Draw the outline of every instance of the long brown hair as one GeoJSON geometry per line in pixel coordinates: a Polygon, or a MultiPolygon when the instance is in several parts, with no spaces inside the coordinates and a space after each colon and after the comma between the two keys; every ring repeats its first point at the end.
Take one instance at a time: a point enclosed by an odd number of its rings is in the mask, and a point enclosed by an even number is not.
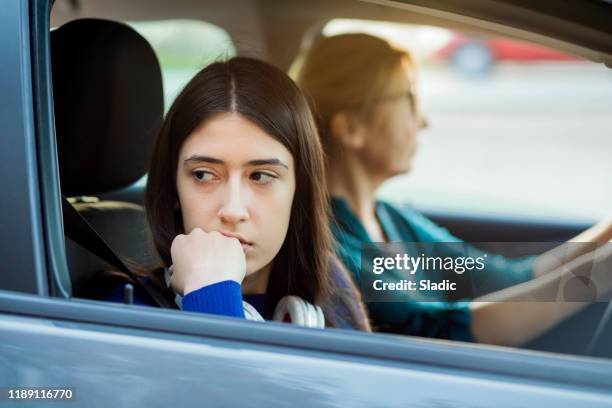
{"type": "Polygon", "coordinates": [[[329,206],[325,180],[324,158],[315,123],[307,102],[300,90],[286,74],[273,66],[251,58],[236,57],[223,62],[216,62],[201,70],[186,86],[174,102],[164,120],[153,151],[145,196],[146,214],[154,245],[164,265],[168,266],[172,263],[170,249],[173,239],[184,232],[181,212],[175,205],[178,201],[176,178],[179,151],[187,137],[202,123],[218,113],[236,113],[251,121],[286,147],[294,158],[296,185],[287,236],[273,262],[268,292],[276,300],[285,295],[296,295],[313,304],[321,302],[326,296],[329,288],[328,265],[332,252],[331,248],[332,240],[329,228],[329,206]]]}

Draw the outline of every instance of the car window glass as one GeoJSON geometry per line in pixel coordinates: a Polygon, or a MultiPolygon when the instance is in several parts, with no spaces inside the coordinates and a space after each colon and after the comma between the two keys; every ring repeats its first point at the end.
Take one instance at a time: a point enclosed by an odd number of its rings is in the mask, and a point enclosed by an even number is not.
{"type": "Polygon", "coordinates": [[[536,44],[498,36],[484,36],[427,26],[353,20],[331,20],[322,31],[324,35],[352,32],[364,32],[379,36],[410,50],[416,56],[419,66],[418,90],[423,112],[430,126],[419,135],[419,146],[411,172],[388,181],[379,191],[380,197],[399,202],[409,201],[421,208],[520,216],[596,219],[606,215],[612,201],[612,162],[610,158],[612,145],[612,72],[604,66],[536,44]]]}
{"type": "Polygon", "coordinates": [[[168,20],[164,21],[144,22],[132,22],[128,23],[150,43],[156,54],[161,66],[164,90],[164,103],[166,112],[182,88],[200,69],[216,60],[229,58],[237,54],[234,45],[227,32],[221,28],[207,22],[191,20],[168,20]]]}

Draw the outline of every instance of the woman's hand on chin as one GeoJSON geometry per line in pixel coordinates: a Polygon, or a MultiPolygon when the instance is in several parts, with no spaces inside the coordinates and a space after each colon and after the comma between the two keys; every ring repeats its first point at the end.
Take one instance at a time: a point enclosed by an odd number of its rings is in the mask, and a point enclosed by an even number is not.
{"type": "Polygon", "coordinates": [[[245,276],[246,270],[246,264],[245,255],[240,242],[237,238],[227,237],[216,231],[206,232],[199,228],[195,228],[188,235],[181,234],[176,236],[171,245],[171,255],[173,263],[173,270],[170,281],[172,287],[177,294],[185,295],[202,287],[228,280],[232,280],[241,284],[245,276]]]}

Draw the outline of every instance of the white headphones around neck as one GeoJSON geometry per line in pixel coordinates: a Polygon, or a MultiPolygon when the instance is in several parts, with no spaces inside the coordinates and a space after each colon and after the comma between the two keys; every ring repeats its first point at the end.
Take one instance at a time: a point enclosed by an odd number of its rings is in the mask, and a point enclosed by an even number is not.
{"type": "MultiPolygon", "coordinates": [[[[319,306],[313,305],[299,297],[291,295],[281,298],[274,310],[273,317],[274,321],[282,322],[289,321],[290,323],[312,328],[325,328],[325,321],[322,309],[319,306]]],[[[246,319],[254,321],[266,321],[254,307],[245,301],[243,301],[243,307],[246,319]]],[[[164,276],[167,287],[170,287],[170,277],[172,273],[172,266],[165,270],[164,276]]],[[[182,310],[182,296],[176,294],[175,302],[182,310]]]]}
{"type": "MultiPolygon", "coordinates": [[[[325,328],[325,321],[322,309],[319,306],[313,305],[296,296],[285,296],[280,300],[275,309],[273,316],[273,321],[284,322],[288,322],[294,324],[312,328],[325,328]]],[[[243,306],[246,319],[256,321],[265,321],[254,307],[243,300],[243,306]]]]}
{"type": "Polygon", "coordinates": [[[316,328],[325,328],[325,321],[322,309],[319,306],[313,305],[299,297],[295,296],[285,296],[280,300],[275,309],[273,316],[273,320],[282,322],[288,319],[291,323],[307,327],[316,328]]]}

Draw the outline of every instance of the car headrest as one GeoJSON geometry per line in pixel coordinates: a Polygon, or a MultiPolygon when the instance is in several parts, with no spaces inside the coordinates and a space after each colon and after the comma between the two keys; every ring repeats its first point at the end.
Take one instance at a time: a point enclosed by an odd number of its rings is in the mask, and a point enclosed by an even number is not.
{"type": "Polygon", "coordinates": [[[160,66],[153,50],[147,41],[129,26],[121,23],[96,19],[80,19],[68,23],[51,32],[52,68],[55,120],[60,176],[62,193],[68,196],[85,195],[95,195],[128,186],[146,174],[155,137],[163,117],[163,90],[160,66]]]}

